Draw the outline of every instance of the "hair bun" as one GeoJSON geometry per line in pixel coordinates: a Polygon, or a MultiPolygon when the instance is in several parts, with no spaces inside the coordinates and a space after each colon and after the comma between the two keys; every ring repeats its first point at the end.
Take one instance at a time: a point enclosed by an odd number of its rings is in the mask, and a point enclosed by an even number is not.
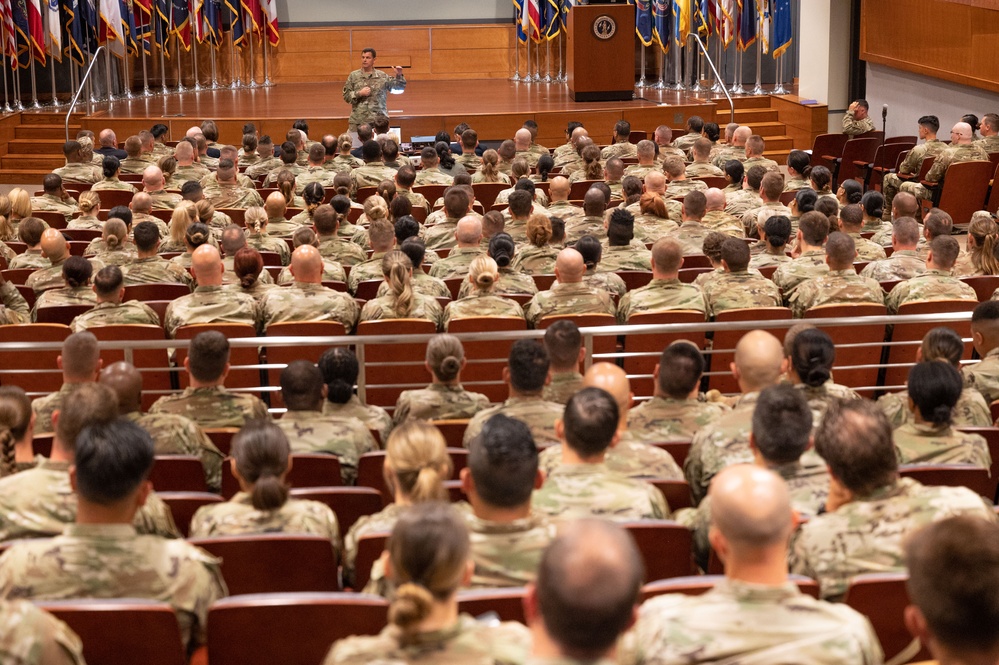
{"type": "Polygon", "coordinates": [[[388,617],[390,623],[407,632],[427,617],[432,609],[433,597],[427,589],[414,583],[405,583],[398,587],[393,600],[389,608],[388,617]]]}

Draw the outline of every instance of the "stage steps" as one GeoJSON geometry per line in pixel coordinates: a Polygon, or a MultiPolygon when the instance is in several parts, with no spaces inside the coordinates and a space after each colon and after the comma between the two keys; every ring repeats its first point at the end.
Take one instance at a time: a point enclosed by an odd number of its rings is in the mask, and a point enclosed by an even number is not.
{"type": "MultiPolygon", "coordinates": [[[[62,151],[62,147],[65,140],[65,113],[49,111],[25,111],[20,113],[20,124],[14,128],[14,138],[2,147],[0,158],[0,184],[40,184],[44,176],[65,163],[62,151]]],[[[69,131],[72,138],[82,127],[81,121],[86,115],[81,112],[74,112],[70,119],[69,131]]]]}

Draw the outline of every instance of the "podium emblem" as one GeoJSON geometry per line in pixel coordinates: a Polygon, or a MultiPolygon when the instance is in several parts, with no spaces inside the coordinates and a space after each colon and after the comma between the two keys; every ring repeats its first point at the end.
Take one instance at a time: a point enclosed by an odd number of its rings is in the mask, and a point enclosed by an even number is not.
{"type": "Polygon", "coordinates": [[[599,15],[594,21],[592,27],[593,33],[595,37],[601,40],[608,40],[612,38],[616,32],[617,28],[617,24],[614,18],[608,15],[599,15]]]}

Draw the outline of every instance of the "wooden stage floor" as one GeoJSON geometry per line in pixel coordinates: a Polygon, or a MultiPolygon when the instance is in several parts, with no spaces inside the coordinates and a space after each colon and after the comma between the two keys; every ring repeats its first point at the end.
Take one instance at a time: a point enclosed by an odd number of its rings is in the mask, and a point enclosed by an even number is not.
{"type": "MultiPolygon", "coordinates": [[[[563,140],[566,121],[578,118],[589,126],[593,123],[608,134],[617,118],[629,119],[635,128],[651,129],[650,123],[682,127],[688,115],[697,114],[711,121],[716,106],[713,100],[698,97],[690,93],[646,88],[636,90],[636,99],[616,102],[574,102],[566,84],[516,83],[502,78],[448,81],[411,81],[403,94],[388,96],[389,114],[395,124],[403,126],[404,137],[436,132],[433,127],[450,130],[464,118],[474,125],[483,138],[491,139],[496,131],[505,139],[528,118],[534,118],[540,125],[539,141],[563,140]]],[[[94,105],[85,125],[109,123],[117,127],[128,121],[141,121],[136,126],[148,127],[152,122],[170,122],[172,131],[183,125],[189,126],[209,117],[218,121],[225,141],[231,142],[238,139],[230,134],[245,121],[255,121],[260,131],[274,134],[275,129],[261,129],[277,121],[286,130],[291,119],[304,118],[309,120],[311,138],[320,133],[345,131],[350,106],[342,100],[342,84],[320,84],[288,83],[254,89],[189,91],[94,105]]]]}

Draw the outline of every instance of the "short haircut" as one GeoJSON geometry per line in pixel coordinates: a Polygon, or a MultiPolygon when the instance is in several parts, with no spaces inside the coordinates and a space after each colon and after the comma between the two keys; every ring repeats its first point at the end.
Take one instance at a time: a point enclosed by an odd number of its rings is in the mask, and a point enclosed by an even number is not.
{"type": "Polygon", "coordinates": [[[767,243],[772,247],[776,248],[780,248],[786,245],[790,238],[792,226],[789,218],[783,215],[774,215],[767,219],[764,225],[763,229],[767,239],[767,243]]]}
{"type": "Polygon", "coordinates": [[[721,248],[724,243],[731,236],[715,231],[707,233],[704,237],[702,247],[702,253],[706,256],[713,262],[720,262],[722,258],[721,248]]]}
{"type": "Polygon", "coordinates": [[[363,161],[368,162],[375,162],[381,159],[382,151],[379,142],[372,140],[368,140],[363,143],[361,147],[361,153],[363,161]]]}
{"type": "Polygon", "coordinates": [[[952,421],[953,410],[961,395],[963,388],[962,374],[950,362],[931,361],[917,363],[910,369],[907,385],[908,394],[924,420],[935,425],[949,425],[952,421]]]}
{"type": "Polygon", "coordinates": [[[394,232],[397,243],[400,244],[410,238],[418,236],[420,231],[420,226],[418,221],[410,215],[406,215],[396,219],[394,226],[394,232]]]}
{"type": "Polygon", "coordinates": [[[685,340],[681,340],[666,347],[660,356],[658,382],[659,389],[667,396],[674,399],[686,399],[699,384],[705,367],[705,360],[699,348],[692,343],[685,340]]]}
{"type": "Polygon", "coordinates": [[[953,228],[953,219],[950,214],[945,211],[938,208],[932,208],[926,215],[923,220],[926,233],[932,238],[944,235],[951,235],[953,228]]]}
{"type": "Polygon", "coordinates": [[[96,276],[94,283],[94,287],[97,294],[106,297],[116,294],[123,284],[123,275],[119,266],[115,265],[108,265],[101,269],[96,276]]]}
{"type": "Polygon", "coordinates": [[[844,269],[856,259],[856,243],[852,237],[844,233],[838,231],[830,234],[826,244],[825,249],[831,268],[834,264],[837,269],[844,269]]]}
{"type": "Polygon", "coordinates": [[[783,190],[784,184],[782,174],[769,172],[762,178],[761,185],[761,189],[768,199],[773,200],[778,200],[783,190]]]}
{"type": "Polygon", "coordinates": [[[848,489],[860,498],[866,497],[879,488],[891,484],[897,479],[898,463],[892,437],[891,425],[881,408],[870,400],[840,400],[831,402],[814,435],[815,451],[826,461],[831,473],[848,489]]]}
{"type": "Polygon", "coordinates": [[[907,245],[914,245],[918,243],[919,237],[919,230],[917,221],[909,217],[903,217],[894,221],[892,234],[900,244],[907,245]]]}
{"type": "Polygon", "coordinates": [[[634,217],[631,212],[623,208],[615,208],[611,214],[609,219],[607,233],[608,241],[611,246],[628,246],[630,242],[634,237],[634,217]]]}
{"type": "Polygon", "coordinates": [[[944,270],[951,270],[956,262],[961,250],[958,241],[954,238],[948,235],[942,235],[933,238],[930,242],[930,249],[933,255],[933,261],[935,265],[944,270]]]}
{"type": "Polygon", "coordinates": [[[540,342],[534,339],[519,339],[512,345],[508,360],[510,385],[519,392],[538,392],[544,387],[548,374],[550,362],[546,349],[540,342]]]}
{"type": "Polygon", "coordinates": [[[762,136],[754,134],[752,135],[746,140],[745,147],[754,154],[762,155],[765,149],[765,142],[762,136]]]}
{"type": "Polygon", "coordinates": [[[993,654],[999,644],[999,594],[994,593],[999,581],[999,526],[976,515],[957,515],[931,523],[912,534],[905,546],[905,562],[910,575],[906,584],[910,600],[922,613],[929,629],[940,644],[966,662],[974,660],[963,655],[976,652],[993,654]]]}
{"type": "Polygon", "coordinates": [[[828,237],[830,230],[830,225],[829,218],[824,214],[817,211],[813,211],[804,214],[800,217],[798,225],[803,238],[808,245],[819,246],[823,245],[828,237]]]}
{"type": "Polygon", "coordinates": [[[460,218],[468,211],[469,201],[469,197],[466,191],[460,187],[451,186],[445,193],[444,198],[444,206],[445,214],[450,218],[460,218]]]}
{"type": "Polygon", "coordinates": [[[683,248],[678,241],[672,238],[664,237],[658,240],[654,243],[651,251],[653,263],[658,270],[664,273],[671,273],[677,271],[682,264],[683,256],[683,248]]]}
{"type": "Polygon", "coordinates": [[[514,508],[525,504],[530,501],[538,468],[538,450],[530,429],[524,422],[498,413],[485,422],[479,435],[469,443],[468,466],[478,494],[486,504],[501,508],[514,508]]]}
{"type": "Polygon", "coordinates": [[[74,462],[76,483],[76,489],[82,499],[101,505],[115,504],[129,497],[147,478],[154,462],[154,444],[148,432],[136,423],[124,418],[118,418],[106,423],[95,423],[84,427],[77,438],[74,462]]]}
{"type": "Polygon", "coordinates": [[[509,209],[512,216],[523,217],[529,214],[533,208],[533,198],[528,192],[521,190],[515,190],[509,195],[508,199],[509,209]]]}
{"type": "Polygon", "coordinates": [[[544,344],[552,365],[559,368],[564,368],[578,364],[579,352],[582,345],[582,337],[576,324],[568,320],[559,320],[554,322],[546,329],[544,337],[544,344]]]}
{"type": "Polygon", "coordinates": [[[138,249],[144,252],[148,252],[153,250],[160,239],[159,229],[154,222],[144,221],[136,225],[133,231],[133,235],[135,243],[138,249]]]}
{"type": "Polygon", "coordinates": [[[811,410],[803,392],[789,385],[777,385],[768,387],[761,391],[752,417],[752,433],[756,446],[764,460],[773,464],[785,464],[797,461],[808,448],[813,421],[811,410]]]}
{"type": "Polygon", "coordinates": [[[971,320],[974,325],[976,323],[993,322],[999,321],[999,300],[990,300],[981,303],[974,309],[971,320]]]}
{"type": "Polygon", "coordinates": [[[41,219],[34,217],[24,217],[18,225],[18,238],[23,242],[30,246],[38,245],[45,228],[45,223],[41,219]]]}
{"type": "Polygon", "coordinates": [[[762,185],[763,178],[767,175],[768,172],[766,168],[761,165],[756,165],[749,168],[746,172],[746,182],[753,191],[759,191],[762,185]]]}
{"type": "Polygon", "coordinates": [[[693,190],[685,195],[683,201],[683,210],[688,216],[699,219],[704,216],[706,208],[706,197],[704,193],[698,190],[693,190]]]}
{"type": "Polygon", "coordinates": [[[729,268],[733,272],[738,272],[745,271],[748,267],[750,259],[750,250],[747,244],[742,240],[738,238],[728,238],[723,243],[721,249],[721,259],[726,262],[729,268]]]}
{"type": "Polygon", "coordinates": [[[199,382],[210,382],[217,381],[222,375],[229,358],[230,347],[227,338],[221,333],[217,331],[206,331],[197,334],[190,343],[188,361],[190,374],[199,382]]]}
{"type": "Polygon", "coordinates": [[[322,403],[322,390],[324,383],[322,374],[318,367],[310,361],[299,359],[291,362],[281,373],[280,378],[281,394],[285,403],[290,410],[314,410],[322,403]]]}
{"type": "Polygon", "coordinates": [[[562,420],[564,429],[565,443],[582,457],[592,457],[608,449],[617,430],[619,418],[619,408],[613,397],[605,390],[593,387],[586,387],[575,393],[566,404],[562,420]]]}
{"type": "Polygon", "coordinates": [[[921,117],[917,120],[918,125],[922,126],[929,130],[934,134],[939,130],[940,122],[937,116],[933,115],[926,115],[921,117]]]}
{"type": "Polygon", "coordinates": [[[863,226],[864,216],[864,212],[861,204],[849,204],[842,207],[839,213],[839,217],[845,226],[852,228],[863,226]]]}
{"type": "Polygon", "coordinates": [[[73,450],[80,432],[89,425],[108,423],[118,417],[118,399],[116,393],[106,385],[92,382],[82,384],[66,395],[61,406],[55,433],[65,449],[73,450]]]}
{"type": "Polygon", "coordinates": [[[71,378],[90,378],[97,371],[100,359],[100,353],[97,339],[92,332],[82,331],[68,336],[63,343],[61,353],[61,360],[63,372],[71,378]]]}

